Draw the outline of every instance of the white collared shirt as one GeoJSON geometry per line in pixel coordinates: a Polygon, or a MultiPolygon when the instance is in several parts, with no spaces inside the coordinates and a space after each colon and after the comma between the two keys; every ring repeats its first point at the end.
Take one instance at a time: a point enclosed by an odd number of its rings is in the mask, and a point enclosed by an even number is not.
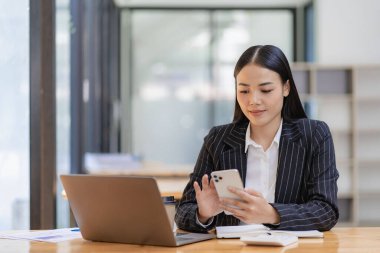
{"type": "Polygon", "coordinates": [[[249,124],[246,133],[245,151],[247,154],[247,171],[245,183],[245,188],[250,188],[256,191],[261,192],[265,199],[270,203],[274,203],[275,193],[275,189],[277,172],[279,149],[279,144],[281,135],[282,127],[282,119],[281,123],[269,148],[265,152],[262,146],[258,144],[250,138],[250,122],[249,124]]]}

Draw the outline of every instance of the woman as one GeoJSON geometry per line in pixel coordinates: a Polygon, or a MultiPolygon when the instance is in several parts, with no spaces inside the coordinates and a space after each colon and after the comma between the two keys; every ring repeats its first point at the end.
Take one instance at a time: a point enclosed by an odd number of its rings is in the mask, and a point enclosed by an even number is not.
{"type": "Polygon", "coordinates": [[[336,167],[333,140],[328,126],[321,121],[307,119],[297,92],[288,61],[280,49],[271,45],[249,47],[241,56],[236,64],[234,72],[236,91],[234,119],[231,124],[213,127],[205,138],[196,164],[178,207],[175,219],[178,227],[185,230],[197,232],[205,232],[216,226],[221,226],[260,223],[274,229],[299,230],[309,230],[316,229],[322,231],[330,230],[337,222],[339,215],[337,203],[337,180],[339,175],[336,167]],[[212,181],[209,176],[213,170],[237,169],[245,185],[245,190],[230,188],[230,191],[240,197],[241,201],[230,199],[219,199],[212,181]],[[222,210],[229,211],[233,215],[226,215],[222,210]]]}

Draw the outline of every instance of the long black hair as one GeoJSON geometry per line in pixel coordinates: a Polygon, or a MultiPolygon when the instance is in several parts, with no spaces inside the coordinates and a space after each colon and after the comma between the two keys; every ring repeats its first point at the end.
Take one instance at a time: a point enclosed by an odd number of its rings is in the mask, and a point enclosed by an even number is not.
{"type": "MultiPolygon", "coordinates": [[[[290,88],[289,94],[284,100],[281,115],[283,118],[289,120],[303,118],[307,118],[298,94],[289,64],[287,59],[283,52],[278,47],[271,45],[257,45],[249,48],[241,55],[236,64],[234,69],[235,87],[237,84],[236,77],[245,66],[253,63],[265,68],[269,69],[279,74],[284,85],[287,80],[289,80],[290,88]]],[[[241,109],[236,96],[235,97],[235,108],[233,121],[236,122],[243,120],[248,121],[241,109]]]]}

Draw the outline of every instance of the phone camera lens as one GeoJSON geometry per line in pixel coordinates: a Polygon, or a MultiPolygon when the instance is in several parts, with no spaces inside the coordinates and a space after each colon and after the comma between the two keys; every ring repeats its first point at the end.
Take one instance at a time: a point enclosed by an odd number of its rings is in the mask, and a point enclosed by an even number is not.
{"type": "Polygon", "coordinates": [[[219,180],[217,179],[215,179],[215,182],[219,182],[219,180]]]}

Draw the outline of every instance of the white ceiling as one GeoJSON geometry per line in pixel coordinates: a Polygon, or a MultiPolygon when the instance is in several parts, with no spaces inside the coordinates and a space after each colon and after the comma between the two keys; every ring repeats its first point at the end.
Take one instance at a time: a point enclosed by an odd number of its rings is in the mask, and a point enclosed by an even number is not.
{"type": "Polygon", "coordinates": [[[114,0],[115,4],[120,7],[129,7],[133,8],[144,7],[162,7],[199,8],[214,8],[243,7],[241,8],[248,7],[252,8],[259,7],[296,7],[303,6],[312,0],[114,0]]]}

